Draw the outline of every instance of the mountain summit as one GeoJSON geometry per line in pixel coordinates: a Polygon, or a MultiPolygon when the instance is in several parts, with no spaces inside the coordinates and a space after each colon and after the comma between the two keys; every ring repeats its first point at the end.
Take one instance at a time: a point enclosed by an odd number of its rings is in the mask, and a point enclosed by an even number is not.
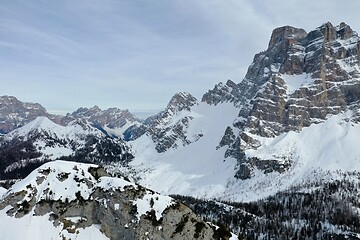
{"type": "MultiPolygon", "coordinates": [[[[260,141],[256,140],[257,136],[271,138],[290,131],[298,131],[313,124],[325,122],[329,117],[351,110],[352,114],[350,118],[354,122],[358,122],[359,118],[360,83],[359,78],[360,40],[358,35],[347,25],[343,23],[335,27],[331,23],[327,23],[308,33],[301,29],[288,26],[278,28],[273,31],[267,50],[255,55],[253,62],[250,66],[244,80],[238,84],[241,94],[239,101],[240,110],[238,119],[229,128],[238,135],[232,143],[228,142],[227,156],[233,156],[241,162],[246,162],[245,149],[255,149],[261,146],[260,141]]],[[[274,165],[274,169],[282,169],[291,166],[286,164],[285,166],[274,165]]],[[[240,174],[241,177],[249,177],[246,175],[240,174]]],[[[241,170],[249,174],[249,170],[241,170]]],[[[262,163],[256,163],[258,166],[262,163]]]]}

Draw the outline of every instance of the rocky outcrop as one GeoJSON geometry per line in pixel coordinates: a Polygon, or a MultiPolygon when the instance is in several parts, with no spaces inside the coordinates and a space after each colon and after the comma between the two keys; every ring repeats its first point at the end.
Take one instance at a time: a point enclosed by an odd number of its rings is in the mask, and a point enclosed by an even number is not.
{"type": "Polygon", "coordinates": [[[249,101],[248,107],[241,110],[239,114],[247,120],[242,123],[243,129],[247,128],[251,132],[261,136],[272,137],[291,130],[298,130],[311,124],[326,119],[328,115],[336,114],[344,110],[352,103],[359,100],[359,91],[360,83],[357,79],[359,75],[359,58],[360,40],[357,34],[347,25],[343,23],[334,28],[331,23],[327,23],[307,34],[304,30],[286,26],[274,30],[267,50],[256,55],[242,84],[246,88],[242,88],[249,101]],[[308,86],[301,86],[301,82],[308,78],[308,86]],[[292,84],[297,85],[294,90],[292,84]]]}
{"type": "MultiPolygon", "coordinates": [[[[110,239],[218,239],[227,239],[232,234],[216,232],[216,227],[204,222],[187,207],[171,198],[157,193],[130,182],[122,178],[112,178],[102,169],[95,165],[81,164],[69,162],[56,161],[44,165],[33,172],[24,180],[15,184],[0,201],[0,211],[5,211],[8,216],[16,218],[20,220],[29,216],[34,219],[48,215],[48,219],[54,226],[53,232],[58,232],[58,239],[76,239],[80,230],[98,226],[101,233],[110,239]]],[[[32,225],[30,221],[26,230],[31,231],[32,225]]]]}

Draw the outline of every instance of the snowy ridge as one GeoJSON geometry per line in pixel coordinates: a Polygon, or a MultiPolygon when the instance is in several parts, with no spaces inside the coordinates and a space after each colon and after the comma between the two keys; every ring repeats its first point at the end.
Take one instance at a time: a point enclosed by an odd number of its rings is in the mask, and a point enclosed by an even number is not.
{"type": "Polygon", "coordinates": [[[100,136],[104,136],[104,134],[100,131],[93,127],[91,127],[89,123],[85,122],[74,121],[69,124],[69,126],[62,126],[55,123],[46,117],[37,117],[37,118],[24,126],[16,129],[5,136],[10,139],[16,137],[27,137],[37,133],[42,133],[46,132],[48,134],[52,137],[63,139],[69,139],[76,140],[76,138],[82,137],[90,134],[100,136]]]}
{"type": "MultiPolygon", "coordinates": [[[[115,178],[104,176],[97,179],[90,173],[92,168],[96,170],[100,166],[92,164],[84,164],[72,162],[58,161],[48,162],[33,172],[23,180],[13,186],[7,193],[3,195],[3,198],[21,192],[24,197],[19,199],[19,203],[34,201],[38,203],[42,201],[53,201],[70,202],[80,198],[86,200],[90,199],[92,194],[98,189],[106,191],[124,191],[125,188],[130,189],[138,190],[138,186],[121,178],[115,178]]],[[[138,216],[139,218],[153,207],[159,219],[163,211],[174,203],[172,199],[166,196],[163,196],[148,190],[143,199],[139,199],[133,203],[140,209],[138,216]],[[155,199],[156,204],[150,206],[151,197],[155,199]]]]}
{"type": "MultiPolygon", "coordinates": [[[[29,176],[13,185],[0,199],[0,217],[4,222],[0,227],[0,238],[17,240],[24,239],[56,239],[63,240],[78,239],[82,240],[89,239],[142,239],[146,236],[155,239],[166,239],[183,237],[189,239],[197,233],[200,239],[210,239],[217,232],[217,228],[201,221],[190,209],[168,196],[164,196],[121,178],[110,177],[103,169],[96,165],[62,161],[55,161],[45,164],[32,172],[29,176]],[[26,235],[20,234],[13,227],[21,229],[20,233],[27,233],[26,235]],[[201,223],[201,230],[194,227],[201,223]]],[[[231,239],[237,239],[233,233],[231,239]]]]}
{"type": "Polygon", "coordinates": [[[32,170],[38,166],[43,162],[59,159],[96,163],[116,161],[125,164],[133,158],[132,152],[125,142],[120,139],[113,138],[96,128],[92,126],[85,120],[75,120],[70,122],[68,126],[62,126],[55,123],[45,117],[38,117],[33,121],[24,126],[13,131],[4,136],[0,146],[0,150],[8,154],[0,155],[2,167],[1,171],[9,178],[19,178],[24,177],[32,170]],[[16,153],[14,157],[13,153],[16,153]]]}

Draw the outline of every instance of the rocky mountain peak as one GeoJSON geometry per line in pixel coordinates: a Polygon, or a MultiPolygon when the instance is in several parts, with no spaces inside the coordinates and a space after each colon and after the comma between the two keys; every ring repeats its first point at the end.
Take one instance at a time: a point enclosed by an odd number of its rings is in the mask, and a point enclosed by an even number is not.
{"type": "Polygon", "coordinates": [[[78,109],[72,113],[69,113],[64,117],[61,120],[62,125],[67,125],[72,121],[80,119],[84,119],[91,123],[95,126],[106,131],[111,135],[114,135],[118,137],[122,137],[122,133],[129,127],[133,125],[137,125],[140,124],[140,120],[138,119],[126,109],[127,110],[123,110],[115,107],[103,110],[96,105],[91,108],[85,108],[83,107],[78,109]]]}
{"type": "Polygon", "coordinates": [[[268,49],[271,49],[278,45],[283,45],[287,46],[295,44],[297,42],[299,42],[305,38],[307,34],[305,30],[300,28],[296,28],[291,26],[284,26],[274,29],[273,31],[268,45],[268,49]]]}
{"type": "Polygon", "coordinates": [[[19,127],[24,125],[39,116],[50,116],[44,107],[37,103],[31,103],[23,102],[19,101],[16,97],[10,96],[0,96],[0,133],[7,133],[19,127]]]}
{"type": "Polygon", "coordinates": [[[165,110],[165,111],[170,113],[173,114],[180,111],[185,110],[190,110],[190,107],[196,105],[198,102],[196,98],[189,93],[185,92],[179,92],[172,97],[167,106],[165,110]]]}
{"type": "Polygon", "coordinates": [[[339,26],[336,29],[338,38],[339,36],[341,40],[346,40],[354,36],[355,34],[357,37],[357,33],[352,30],[350,26],[343,22],[341,22],[339,26]]]}
{"type": "Polygon", "coordinates": [[[240,97],[240,89],[238,85],[234,82],[231,80],[229,78],[225,84],[221,82],[216,85],[213,89],[204,94],[201,101],[211,105],[216,105],[220,103],[229,102],[231,102],[235,104],[233,105],[237,105],[240,97]]]}

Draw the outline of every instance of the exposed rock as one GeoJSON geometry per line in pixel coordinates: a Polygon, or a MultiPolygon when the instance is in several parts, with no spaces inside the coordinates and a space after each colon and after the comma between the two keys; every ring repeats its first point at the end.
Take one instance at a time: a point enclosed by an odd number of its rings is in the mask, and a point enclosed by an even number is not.
{"type": "Polygon", "coordinates": [[[116,108],[110,108],[105,110],[101,110],[98,106],[95,106],[91,108],[80,108],[72,113],[68,113],[61,121],[62,125],[66,125],[72,121],[78,119],[85,119],[90,122],[95,126],[99,128],[103,128],[107,127],[111,129],[129,127],[130,125],[139,124],[140,120],[138,119],[127,110],[123,110],[116,108]]]}
{"type": "MultiPolygon", "coordinates": [[[[81,164],[69,162],[56,161],[42,166],[21,182],[14,185],[0,201],[0,211],[4,211],[4,207],[8,209],[6,213],[9,217],[23,218],[30,214],[33,219],[48,214],[50,220],[56,228],[52,231],[59,231],[59,239],[76,239],[80,229],[85,229],[97,224],[102,234],[111,239],[142,239],[146,238],[155,239],[228,239],[228,236],[217,236],[216,228],[204,222],[187,207],[171,198],[154,192],[120,178],[112,178],[103,175],[104,171],[93,165],[81,164]],[[67,178],[65,181],[60,181],[57,176],[66,173],[67,178]],[[40,177],[44,180],[40,183],[35,180],[40,177]],[[94,176],[98,171],[100,175],[94,176]]],[[[28,223],[27,228],[31,229],[32,225],[28,223]]]]}
{"type": "Polygon", "coordinates": [[[26,124],[31,121],[40,116],[50,116],[44,107],[37,103],[29,103],[20,101],[16,98],[12,96],[0,96],[0,133],[4,134],[8,133],[13,130],[26,124]]]}
{"type": "Polygon", "coordinates": [[[116,108],[110,108],[102,111],[97,105],[92,108],[80,108],[72,113],[64,116],[49,114],[44,107],[37,103],[32,103],[22,102],[11,96],[0,96],[0,134],[6,134],[17,128],[21,127],[32,121],[38,117],[46,117],[58,124],[65,126],[75,121],[83,121],[85,120],[101,130],[111,135],[122,138],[123,131],[132,126],[138,126],[142,122],[138,119],[127,110],[123,110],[116,108]]]}
{"type": "Polygon", "coordinates": [[[304,30],[286,26],[274,30],[267,50],[256,55],[244,80],[240,84],[244,99],[244,104],[239,114],[245,121],[240,124],[243,128],[247,128],[253,133],[262,136],[272,137],[286,131],[297,130],[324,119],[331,114],[336,114],[346,109],[349,104],[359,98],[358,92],[359,82],[355,80],[359,75],[359,37],[350,27],[343,23],[339,27],[334,27],[329,23],[327,23],[306,35],[304,30]],[[284,77],[304,74],[303,78],[307,77],[312,80],[308,87],[300,87],[291,93],[284,77]]]}
{"type": "Polygon", "coordinates": [[[213,90],[209,90],[208,92],[204,94],[201,101],[211,105],[216,105],[220,103],[229,102],[235,103],[233,104],[236,105],[240,102],[239,101],[241,93],[239,86],[232,81],[228,79],[225,85],[221,82],[215,86],[213,90]]]}
{"type": "MultiPolygon", "coordinates": [[[[236,157],[239,162],[241,176],[247,177],[251,175],[248,170],[254,167],[267,171],[263,165],[246,158],[242,152],[250,148],[257,149],[261,144],[249,136],[274,137],[289,131],[298,131],[313,124],[322,122],[332,115],[338,114],[357,104],[360,99],[360,68],[359,64],[360,54],[360,38],[349,26],[343,23],[335,27],[329,22],[308,33],[302,29],[286,26],[275,29],[271,36],[267,50],[256,54],[243,81],[235,86],[239,91],[237,100],[239,109],[239,116],[231,127],[236,128],[240,138],[231,138],[233,143],[226,141],[228,148],[224,157],[236,157]]],[[[213,97],[214,102],[219,102],[220,97],[213,97]]],[[[273,169],[283,171],[272,163],[273,169]]],[[[216,86],[212,92],[220,92],[216,86]]],[[[228,140],[226,132],[223,139],[228,140]]],[[[356,117],[352,118],[354,122],[356,117]]]]}
{"type": "Polygon", "coordinates": [[[132,129],[130,133],[130,140],[134,140],[140,137],[144,134],[149,135],[156,145],[155,148],[159,153],[164,152],[171,148],[176,148],[180,145],[184,146],[196,141],[202,137],[202,133],[192,136],[187,136],[187,128],[189,127],[189,123],[193,118],[190,111],[192,107],[198,104],[197,99],[190,94],[185,92],[181,92],[174,95],[169,102],[166,108],[160,113],[145,120],[143,125],[137,128],[132,129]],[[175,118],[180,112],[186,113],[181,118],[175,118]]]}
{"type": "Polygon", "coordinates": [[[234,142],[236,137],[234,133],[232,128],[231,127],[227,127],[225,131],[224,135],[221,140],[219,144],[219,147],[222,147],[227,145],[228,146],[229,146],[234,142]]]}

